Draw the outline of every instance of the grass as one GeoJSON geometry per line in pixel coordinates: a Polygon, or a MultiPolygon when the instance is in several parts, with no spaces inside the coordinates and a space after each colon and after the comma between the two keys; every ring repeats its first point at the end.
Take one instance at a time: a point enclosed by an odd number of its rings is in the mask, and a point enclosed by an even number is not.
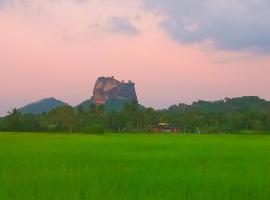
{"type": "Polygon", "coordinates": [[[62,200],[81,200],[85,199],[96,200],[168,200],[184,199],[193,200],[270,200],[270,136],[208,135],[112,135],[97,136],[77,135],[21,134],[15,134],[0,133],[0,200],[62,200]]]}

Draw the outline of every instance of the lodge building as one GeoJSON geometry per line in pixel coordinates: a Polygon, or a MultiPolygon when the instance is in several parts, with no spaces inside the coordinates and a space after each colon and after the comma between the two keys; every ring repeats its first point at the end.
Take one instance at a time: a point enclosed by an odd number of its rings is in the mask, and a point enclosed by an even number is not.
{"type": "Polygon", "coordinates": [[[151,126],[151,131],[155,133],[180,133],[181,131],[181,129],[179,127],[165,123],[160,123],[156,125],[152,127],[151,126]]]}

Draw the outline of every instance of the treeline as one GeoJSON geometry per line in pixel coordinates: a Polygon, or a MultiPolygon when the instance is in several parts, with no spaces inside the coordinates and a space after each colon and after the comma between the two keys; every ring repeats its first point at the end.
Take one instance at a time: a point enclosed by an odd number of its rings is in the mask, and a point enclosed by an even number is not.
{"type": "Polygon", "coordinates": [[[181,127],[184,132],[203,133],[270,133],[270,102],[255,96],[249,96],[251,97],[246,97],[232,98],[234,99],[227,98],[223,100],[213,102],[205,101],[199,101],[192,104],[193,105],[181,104],[172,106],[167,110],[162,111],[163,120],[167,120],[171,123],[176,124],[181,127]]]}
{"type": "Polygon", "coordinates": [[[103,106],[89,105],[89,109],[84,109],[81,107],[74,108],[70,106],[64,106],[56,109],[48,113],[44,113],[40,115],[26,114],[22,114],[19,110],[14,109],[5,117],[0,119],[0,131],[25,132],[46,132],[87,133],[102,133],[106,132],[117,133],[121,132],[126,133],[149,133],[152,127],[161,122],[165,122],[178,127],[185,133],[270,133],[270,102],[264,100],[257,97],[242,97],[231,99],[227,98],[223,100],[213,102],[201,101],[196,102],[191,105],[182,104],[171,106],[169,109],[157,111],[151,108],[145,108],[134,102],[126,103],[123,107],[122,111],[106,111],[103,106]]]}
{"type": "Polygon", "coordinates": [[[134,102],[125,104],[121,112],[112,111],[106,112],[103,106],[98,106],[94,104],[89,105],[89,109],[83,109],[82,107],[74,108],[68,105],[54,109],[53,111],[39,115],[27,114],[22,114],[17,108],[10,111],[7,116],[1,119],[0,124],[0,131],[25,132],[46,132],[87,133],[93,133],[100,134],[106,132],[144,132],[149,131],[150,126],[159,122],[160,118],[160,114],[155,111],[151,108],[146,109],[134,102]]]}

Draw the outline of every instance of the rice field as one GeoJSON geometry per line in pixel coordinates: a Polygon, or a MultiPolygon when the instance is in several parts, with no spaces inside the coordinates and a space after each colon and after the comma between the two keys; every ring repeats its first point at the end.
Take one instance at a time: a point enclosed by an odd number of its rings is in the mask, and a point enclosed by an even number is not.
{"type": "Polygon", "coordinates": [[[106,135],[102,136],[92,135],[80,135],[13,133],[0,133],[0,200],[82,200],[86,199],[93,200],[212,200],[270,200],[270,136],[250,135],[144,135],[106,135]]]}

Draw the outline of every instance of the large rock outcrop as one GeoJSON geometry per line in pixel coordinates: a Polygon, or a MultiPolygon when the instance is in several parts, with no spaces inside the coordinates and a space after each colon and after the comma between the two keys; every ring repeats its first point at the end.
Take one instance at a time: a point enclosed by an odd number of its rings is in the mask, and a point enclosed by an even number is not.
{"type": "Polygon", "coordinates": [[[126,83],[123,81],[121,82],[117,80],[113,77],[101,77],[99,78],[98,78],[95,84],[92,100],[93,102],[94,103],[98,105],[102,105],[106,103],[107,101],[112,100],[122,100],[127,102],[129,101],[133,101],[137,102],[137,97],[135,89],[135,83],[129,81],[126,83]]]}

